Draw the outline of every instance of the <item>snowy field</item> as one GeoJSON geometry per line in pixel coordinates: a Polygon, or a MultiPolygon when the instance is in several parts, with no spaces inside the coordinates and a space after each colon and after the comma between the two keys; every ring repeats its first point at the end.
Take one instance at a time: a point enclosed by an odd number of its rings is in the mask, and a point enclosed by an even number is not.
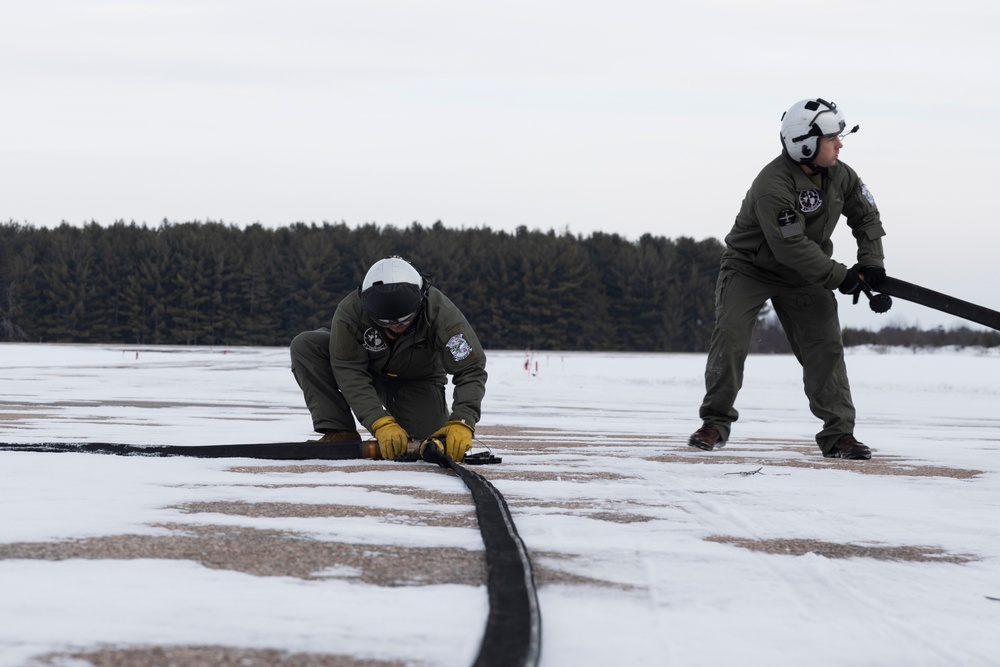
{"type": "MultiPolygon", "coordinates": [[[[702,395],[703,355],[534,353],[496,352],[489,355],[490,380],[477,442],[503,458],[501,465],[478,468],[505,496],[535,566],[542,617],[543,667],[647,665],[1000,665],[1000,354],[971,351],[853,351],[847,359],[859,417],[857,436],[875,451],[869,462],[825,460],[811,438],[820,426],[808,411],[797,364],[788,356],[751,356],[730,445],[716,453],[686,447],[702,395]]],[[[161,458],[0,451],[0,667],[171,664],[244,664],[466,666],[476,656],[488,607],[482,571],[482,543],[465,486],[456,476],[424,463],[161,458]]],[[[186,445],[303,440],[314,436],[284,348],[183,348],[2,344],[0,348],[0,442],[90,442],[186,445]]]]}

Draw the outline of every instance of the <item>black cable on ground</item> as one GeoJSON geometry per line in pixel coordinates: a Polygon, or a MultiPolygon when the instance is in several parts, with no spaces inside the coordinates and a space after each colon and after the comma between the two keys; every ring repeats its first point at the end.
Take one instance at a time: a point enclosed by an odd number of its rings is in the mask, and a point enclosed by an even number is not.
{"type": "MultiPolygon", "coordinates": [[[[445,452],[443,444],[435,439],[429,439],[420,446],[420,456],[425,460],[453,470],[464,482],[472,494],[485,547],[488,572],[489,615],[479,653],[473,667],[536,667],[541,654],[541,617],[530,559],[501,493],[485,478],[451,459],[445,452]]],[[[211,458],[249,458],[279,460],[338,459],[374,458],[378,449],[367,442],[348,441],[329,443],[308,442],[181,446],[177,445],[142,445],[111,443],[40,443],[34,444],[0,443],[0,451],[41,452],[76,452],[158,457],[179,456],[211,458]]],[[[500,459],[491,455],[470,458],[469,464],[499,463],[500,459]]]]}
{"type": "Polygon", "coordinates": [[[64,443],[60,442],[31,444],[13,443],[0,443],[0,451],[45,452],[83,452],[119,455],[160,457],[177,456],[211,458],[248,458],[278,460],[305,460],[316,459],[339,460],[363,458],[363,449],[366,443],[360,440],[328,443],[310,442],[235,444],[213,445],[146,445],[111,443],[64,443]]]}
{"type": "Polygon", "coordinates": [[[482,537],[485,545],[488,570],[488,593],[490,608],[485,631],[478,656],[473,667],[535,667],[540,659],[541,649],[541,617],[530,558],[517,531],[504,497],[487,479],[456,462],[446,454],[440,442],[432,439],[425,442],[421,449],[422,459],[451,469],[462,479],[472,494],[482,537]]]}

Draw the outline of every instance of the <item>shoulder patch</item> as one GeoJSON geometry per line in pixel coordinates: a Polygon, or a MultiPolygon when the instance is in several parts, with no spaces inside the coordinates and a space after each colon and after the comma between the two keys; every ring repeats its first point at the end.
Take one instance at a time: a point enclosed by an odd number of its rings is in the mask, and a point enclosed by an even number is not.
{"type": "Polygon", "coordinates": [[[871,207],[875,207],[876,206],[874,198],[871,192],[864,183],[861,183],[860,190],[861,194],[871,207]]]}
{"type": "Polygon", "coordinates": [[[446,346],[456,362],[466,359],[472,352],[472,347],[465,338],[463,333],[459,333],[454,335],[447,341],[446,346]]]}
{"type": "Polygon", "coordinates": [[[798,199],[800,210],[804,213],[810,213],[816,211],[821,207],[823,202],[821,194],[819,190],[814,189],[799,192],[798,199]]]}

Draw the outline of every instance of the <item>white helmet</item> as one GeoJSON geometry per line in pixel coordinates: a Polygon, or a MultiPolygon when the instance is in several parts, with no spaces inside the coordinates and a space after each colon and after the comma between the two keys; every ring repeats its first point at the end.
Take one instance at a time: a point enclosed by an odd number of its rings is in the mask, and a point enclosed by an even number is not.
{"type": "Polygon", "coordinates": [[[425,294],[423,278],[412,265],[398,256],[391,256],[376,262],[367,272],[360,287],[362,309],[367,315],[381,324],[386,324],[408,320],[419,310],[425,294]]]}
{"type": "Polygon", "coordinates": [[[800,164],[809,164],[815,157],[818,150],[818,140],[823,137],[838,135],[845,131],[846,123],[843,115],[834,103],[826,101],[820,98],[799,101],[783,114],[780,134],[783,147],[790,157],[800,164]]]}

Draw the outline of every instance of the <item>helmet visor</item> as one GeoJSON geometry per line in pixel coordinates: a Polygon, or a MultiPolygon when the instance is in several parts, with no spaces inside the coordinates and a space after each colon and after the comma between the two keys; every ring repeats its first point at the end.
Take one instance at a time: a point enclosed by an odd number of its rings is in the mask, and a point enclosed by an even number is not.
{"type": "Polygon", "coordinates": [[[384,326],[395,323],[402,323],[411,319],[419,310],[422,300],[422,295],[419,287],[410,283],[400,283],[388,284],[380,283],[374,285],[361,293],[361,304],[365,313],[376,322],[384,326]]]}
{"type": "Polygon", "coordinates": [[[397,325],[409,324],[416,316],[417,312],[415,311],[403,317],[394,319],[372,318],[375,323],[381,326],[386,327],[397,325]]]}

